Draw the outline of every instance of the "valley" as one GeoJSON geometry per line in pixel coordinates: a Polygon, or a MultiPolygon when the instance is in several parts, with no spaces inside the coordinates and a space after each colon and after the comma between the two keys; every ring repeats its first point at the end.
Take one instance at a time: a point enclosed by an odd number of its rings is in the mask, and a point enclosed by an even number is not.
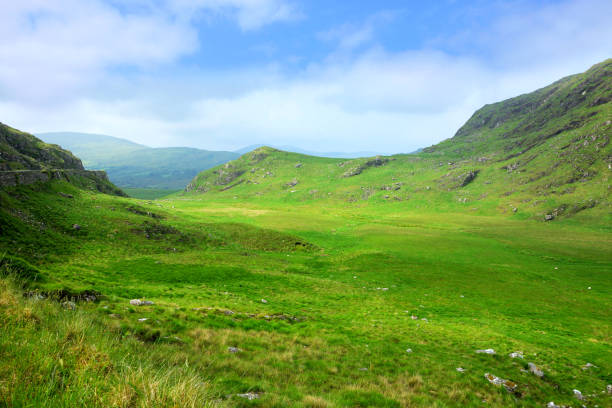
{"type": "Polygon", "coordinates": [[[465,406],[520,407],[610,406],[612,387],[612,223],[610,207],[612,108],[610,101],[612,60],[606,60],[584,73],[560,80],[541,90],[482,108],[450,139],[417,153],[350,159],[314,157],[263,146],[201,172],[182,189],[160,199],[132,199],[111,184],[102,172],[89,172],[87,178],[64,176],[72,171],[85,171],[77,156],[8,126],[0,125],[3,173],[37,171],[49,179],[6,182],[0,191],[0,406],[232,407],[430,407],[465,406]]]}

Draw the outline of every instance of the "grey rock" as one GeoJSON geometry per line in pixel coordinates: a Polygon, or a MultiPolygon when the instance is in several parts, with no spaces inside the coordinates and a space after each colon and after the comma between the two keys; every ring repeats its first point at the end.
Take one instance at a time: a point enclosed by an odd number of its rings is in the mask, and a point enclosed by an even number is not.
{"type": "Polygon", "coordinates": [[[523,352],[518,351],[517,352],[513,352],[509,354],[509,357],[512,358],[518,358],[523,359],[524,357],[522,353],[523,352]]]}
{"type": "Polygon", "coordinates": [[[248,400],[254,400],[260,398],[260,395],[256,393],[248,392],[249,393],[244,393],[236,394],[238,397],[247,399],[248,400]]]}
{"type": "Polygon", "coordinates": [[[489,348],[489,349],[476,350],[476,353],[484,354],[495,355],[496,353],[494,349],[489,348]]]}
{"type": "Polygon", "coordinates": [[[529,362],[528,364],[528,368],[530,372],[540,378],[544,376],[544,372],[533,363],[529,362]]]}
{"type": "Polygon", "coordinates": [[[134,306],[145,306],[154,305],[154,301],[136,299],[132,299],[129,303],[134,306]]]}
{"type": "Polygon", "coordinates": [[[546,214],[544,218],[546,222],[547,221],[550,221],[554,219],[554,215],[550,214],[546,214]]]}
{"type": "Polygon", "coordinates": [[[231,353],[238,353],[242,351],[240,348],[236,347],[228,347],[228,351],[231,353]]]}
{"type": "Polygon", "coordinates": [[[515,391],[518,385],[512,381],[498,377],[494,375],[489,373],[485,373],[485,377],[490,383],[495,385],[498,386],[503,386],[507,390],[511,392],[515,391]]]}
{"type": "Polygon", "coordinates": [[[579,400],[584,400],[584,397],[580,390],[574,389],[573,392],[574,396],[579,400]]]}
{"type": "Polygon", "coordinates": [[[69,301],[65,301],[62,303],[62,307],[65,309],[70,310],[74,310],[76,309],[76,305],[75,302],[69,301]]]}
{"type": "Polygon", "coordinates": [[[81,230],[81,226],[78,224],[73,224],[72,228],[75,230],[81,230]]]}
{"type": "Polygon", "coordinates": [[[269,302],[265,299],[261,299],[261,303],[267,304],[269,302]]]}
{"type": "Polygon", "coordinates": [[[458,372],[462,373],[466,371],[465,369],[461,367],[457,367],[456,370],[458,372]]]}

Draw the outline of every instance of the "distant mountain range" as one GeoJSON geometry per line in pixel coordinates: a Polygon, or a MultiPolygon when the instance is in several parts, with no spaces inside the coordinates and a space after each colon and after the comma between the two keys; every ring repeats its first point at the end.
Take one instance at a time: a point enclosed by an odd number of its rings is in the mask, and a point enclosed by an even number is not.
{"type": "Polygon", "coordinates": [[[43,133],[36,135],[48,143],[60,145],[82,159],[84,165],[87,169],[106,170],[111,181],[123,188],[140,188],[170,190],[180,190],[199,172],[239,157],[238,153],[223,151],[210,151],[185,147],[154,148],[134,143],[124,139],[104,135],[70,132],[55,132],[53,133],[43,133]]]}

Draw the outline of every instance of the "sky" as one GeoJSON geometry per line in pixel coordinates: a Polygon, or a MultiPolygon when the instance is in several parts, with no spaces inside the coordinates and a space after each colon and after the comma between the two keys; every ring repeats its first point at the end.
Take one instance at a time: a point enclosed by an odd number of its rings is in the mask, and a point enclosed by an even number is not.
{"type": "Polygon", "coordinates": [[[384,153],[410,152],[448,138],[481,106],[534,90],[567,75],[581,72],[612,55],[612,0],[521,1],[479,0],[400,1],[388,0],[129,0],[1,0],[0,5],[0,122],[33,133],[68,131],[108,134],[154,147],[189,146],[212,150],[233,150],[252,144],[290,145],[313,151],[368,151],[384,153]]]}

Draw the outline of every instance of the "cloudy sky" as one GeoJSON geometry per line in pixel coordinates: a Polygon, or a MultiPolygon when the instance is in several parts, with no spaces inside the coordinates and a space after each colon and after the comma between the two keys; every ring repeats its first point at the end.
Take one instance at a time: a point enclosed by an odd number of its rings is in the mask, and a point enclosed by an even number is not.
{"type": "Polygon", "coordinates": [[[190,146],[208,149],[231,150],[255,143],[296,146],[315,151],[373,151],[386,153],[407,152],[447,139],[480,106],[536,89],[566,75],[579,72],[612,55],[612,2],[608,0],[520,1],[406,0],[129,0],[24,0],[0,2],[0,121],[28,132],[73,131],[109,134],[152,146],[190,146]]]}

